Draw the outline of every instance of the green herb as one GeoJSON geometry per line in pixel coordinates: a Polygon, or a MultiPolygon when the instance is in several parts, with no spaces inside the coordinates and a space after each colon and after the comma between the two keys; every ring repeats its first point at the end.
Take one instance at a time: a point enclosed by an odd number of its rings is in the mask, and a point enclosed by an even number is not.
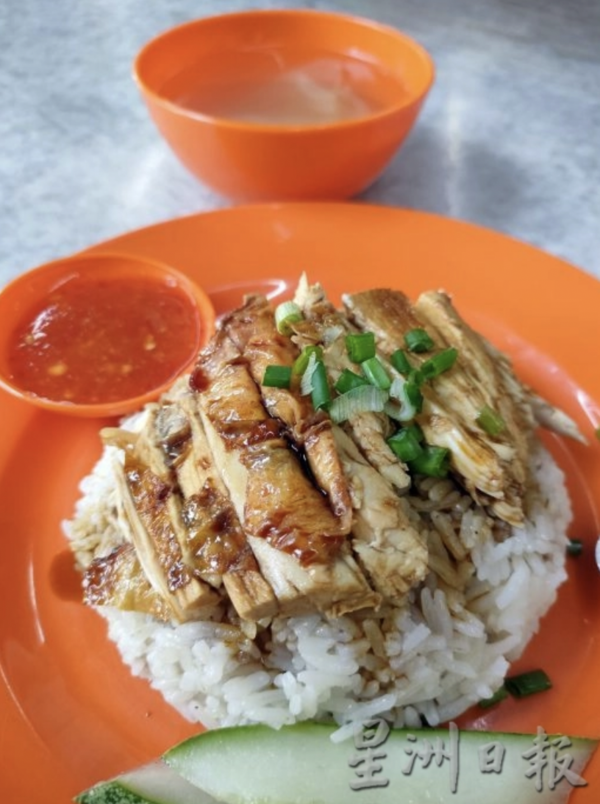
{"type": "Polygon", "coordinates": [[[375,357],[376,351],[375,336],[373,332],[364,332],[366,333],[349,334],[345,336],[345,341],[348,355],[351,361],[357,363],[361,363],[370,358],[375,357]]]}
{"type": "Polygon", "coordinates": [[[414,328],[406,333],[404,336],[405,343],[409,351],[419,353],[430,351],[434,346],[434,342],[428,333],[423,328],[414,328]]]}
{"type": "Polygon", "coordinates": [[[354,388],[369,384],[368,380],[363,376],[357,374],[348,369],[344,369],[335,384],[335,388],[340,394],[344,394],[354,388]]]}
{"type": "Polygon", "coordinates": [[[394,453],[401,461],[408,462],[418,458],[416,457],[422,453],[423,449],[414,431],[410,428],[400,430],[386,441],[394,453]]]}
{"type": "Polygon", "coordinates": [[[292,367],[288,366],[274,365],[268,365],[265,370],[262,382],[262,385],[267,387],[288,388],[290,387],[292,371],[292,367]]]}
{"type": "Polygon", "coordinates": [[[484,405],[478,415],[476,420],[478,425],[487,433],[492,436],[497,436],[505,429],[506,425],[502,417],[488,405],[484,405]]]}
{"type": "Polygon", "coordinates": [[[595,430],[595,435],[598,440],[600,440],[600,427],[597,427],[595,430]]]}
{"type": "Polygon", "coordinates": [[[495,705],[508,697],[508,693],[505,686],[501,686],[491,697],[485,699],[479,700],[478,705],[482,708],[489,708],[495,705]]]}
{"type": "Polygon", "coordinates": [[[372,357],[362,362],[361,367],[365,375],[371,384],[383,390],[389,390],[391,386],[391,380],[380,360],[376,357],[372,357]]]}
{"type": "Polygon", "coordinates": [[[516,676],[510,677],[505,680],[505,686],[508,692],[514,697],[521,698],[544,691],[552,688],[552,682],[545,672],[540,669],[539,669],[516,676]]]}
{"type": "Polygon", "coordinates": [[[303,375],[306,370],[307,369],[311,354],[315,354],[316,359],[322,359],[322,347],[315,345],[309,345],[303,348],[301,353],[295,361],[292,368],[292,373],[295,375],[303,375]]]}
{"type": "Polygon", "coordinates": [[[433,379],[451,368],[457,359],[458,353],[456,349],[451,347],[440,352],[422,363],[419,369],[419,373],[421,377],[427,380],[433,379]]]}
{"type": "Polygon", "coordinates": [[[391,355],[390,360],[393,367],[400,373],[405,376],[409,375],[413,368],[410,363],[405,353],[402,349],[398,349],[391,355]]]}
{"type": "Polygon", "coordinates": [[[311,396],[313,407],[317,410],[328,408],[331,401],[331,394],[327,374],[323,361],[317,361],[312,377],[312,385],[311,396]]]}
{"type": "Polygon", "coordinates": [[[430,445],[425,445],[420,453],[416,458],[409,462],[409,468],[416,473],[434,477],[443,478],[447,476],[450,465],[450,451],[446,448],[430,445]]]}
{"type": "Polygon", "coordinates": [[[343,394],[333,399],[329,408],[329,414],[334,422],[339,423],[347,420],[360,413],[369,412],[382,412],[388,398],[388,393],[370,384],[366,384],[354,388],[343,394]]]}
{"type": "Polygon", "coordinates": [[[280,334],[287,335],[291,334],[291,324],[296,323],[303,319],[302,311],[298,305],[291,301],[287,301],[278,305],[275,311],[275,321],[277,330],[280,334]]]}
{"type": "Polygon", "coordinates": [[[417,413],[421,412],[423,403],[423,396],[418,386],[418,384],[413,381],[408,381],[405,385],[405,392],[407,397],[417,413]]]}
{"type": "Polygon", "coordinates": [[[581,555],[583,551],[583,544],[581,540],[575,539],[570,539],[567,548],[567,554],[574,557],[581,555]]]}
{"type": "Polygon", "coordinates": [[[403,429],[410,431],[420,444],[424,441],[424,434],[420,426],[415,422],[403,429]]]}

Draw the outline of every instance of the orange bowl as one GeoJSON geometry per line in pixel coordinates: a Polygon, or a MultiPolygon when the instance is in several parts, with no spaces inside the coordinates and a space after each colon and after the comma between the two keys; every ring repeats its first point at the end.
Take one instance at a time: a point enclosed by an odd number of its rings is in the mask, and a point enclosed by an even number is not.
{"type": "Polygon", "coordinates": [[[352,16],[308,10],[258,10],[217,16],[193,21],[164,32],[144,46],[135,60],[134,75],[154,122],[183,164],[206,184],[225,196],[238,200],[340,199],[351,197],[371,184],[383,171],[411,129],[434,79],[434,65],[428,53],[410,37],[392,28],[352,16]]]}
{"type": "Polygon", "coordinates": [[[46,409],[76,416],[114,416],[131,412],[156,398],[193,364],[198,351],[208,340],[214,329],[215,313],[211,301],[201,288],[181,273],[162,263],[118,253],[96,253],[62,259],[43,265],[20,276],[0,291],[0,387],[25,401],[46,409]]]}

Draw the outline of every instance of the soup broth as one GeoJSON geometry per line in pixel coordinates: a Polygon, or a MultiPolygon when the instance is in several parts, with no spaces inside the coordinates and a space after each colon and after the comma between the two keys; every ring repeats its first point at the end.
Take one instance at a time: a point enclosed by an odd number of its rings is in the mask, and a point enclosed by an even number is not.
{"type": "Polygon", "coordinates": [[[199,62],[177,75],[163,86],[162,91],[167,98],[193,111],[213,117],[248,123],[274,125],[304,125],[325,124],[360,118],[381,111],[391,104],[401,102],[407,94],[398,78],[377,65],[355,57],[318,51],[293,53],[269,49],[220,54],[199,62]]]}

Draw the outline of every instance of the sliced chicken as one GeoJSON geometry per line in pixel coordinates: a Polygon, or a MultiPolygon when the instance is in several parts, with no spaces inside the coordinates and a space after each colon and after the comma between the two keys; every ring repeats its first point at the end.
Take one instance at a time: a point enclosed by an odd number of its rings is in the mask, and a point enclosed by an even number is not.
{"type": "Polygon", "coordinates": [[[297,388],[279,388],[263,386],[262,381],[267,367],[274,365],[281,366],[292,366],[300,353],[290,338],[279,333],[275,324],[274,313],[267,299],[262,296],[249,296],[242,307],[225,317],[220,325],[247,362],[249,371],[260,390],[264,404],[271,416],[280,419],[288,428],[294,443],[305,450],[308,463],[317,483],[328,495],[333,512],[340,520],[340,528],[347,534],[351,529],[352,508],[348,489],[335,447],[329,418],[323,411],[315,411],[308,396],[303,396],[297,388]]]}
{"type": "Polygon", "coordinates": [[[373,587],[385,598],[400,603],[408,591],[424,579],[428,571],[428,549],[424,541],[411,518],[406,500],[398,496],[385,478],[366,461],[351,438],[339,427],[333,427],[338,450],[352,490],[352,498],[355,511],[355,522],[353,527],[352,546],[373,587]]]}
{"type": "Polygon", "coordinates": [[[336,616],[343,612],[379,605],[380,599],[370,588],[349,552],[339,518],[332,513],[326,498],[311,482],[283,436],[283,425],[266,412],[256,385],[233,342],[222,329],[200,356],[192,381],[193,386],[202,390],[197,399],[211,453],[262,571],[275,592],[284,613],[317,609],[336,616]]]}
{"type": "Polygon", "coordinates": [[[128,522],[129,530],[128,537],[135,547],[139,561],[149,581],[170,607],[173,616],[178,622],[205,616],[220,603],[220,597],[205,583],[196,578],[182,547],[183,540],[179,501],[171,484],[156,474],[129,450],[126,450],[124,465],[115,461],[114,467],[122,521],[128,522]]]}
{"type": "Polygon", "coordinates": [[[575,421],[568,416],[565,412],[557,408],[541,397],[532,390],[524,386],[524,390],[527,395],[535,420],[538,425],[558,434],[574,439],[584,444],[588,443],[575,421]]]}
{"type": "Polygon", "coordinates": [[[510,359],[487,340],[482,339],[486,349],[494,361],[502,377],[506,387],[511,394],[515,403],[520,409],[524,418],[531,429],[538,425],[558,434],[568,437],[586,444],[587,440],[580,430],[576,422],[563,411],[552,405],[519,380],[514,373],[510,359]]]}
{"type": "MultiPolygon", "coordinates": [[[[458,359],[452,369],[422,386],[424,398],[423,410],[417,418],[427,442],[450,450],[452,468],[474,498],[488,505],[498,517],[516,525],[524,521],[523,505],[526,487],[530,481],[526,459],[528,444],[522,429],[522,418],[493,363],[478,336],[464,324],[453,309],[447,296],[441,293],[423,294],[414,308],[406,296],[398,291],[380,289],[356,294],[344,298],[344,304],[353,320],[363,329],[374,331],[380,350],[389,357],[396,349],[403,347],[403,336],[412,329],[423,328],[429,332],[438,350],[452,346],[458,349],[458,359]],[[496,436],[491,436],[477,424],[477,418],[485,405],[500,414],[505,423],[503,431],[496,436]]],[[[415,367],[420,366],[431,354],[410,354],[415,367]]]]}
{"type": "MultiPolygon", "coordinates": [[[[348,357],[345,342],[345,334],[358,331],[327,299],[323,290],[319,284],[309,286],[304,275],[300,282],[294,299],[302,310],[306,320],[294,326],[296,341],[302,346],[309,344],[320,344],[323,349],[323,359],[332,381],[336,382],[343,370],[348,369],[355,372],[357,367],[348,357]]],[[[370,463],[400,492],[405,492],[410,487],[410,477],[404,464],[396,457],[385,441],[393,432],[388,418],[384,415],[372,412],[364,412],[351,417],[347,423],[348,430],[370,463]]]]}
{"type": "MultiPolygon", "coordinates": [[[[245,620],[257,621],[276,615],[279,608],[276,596],[268,583],[262,575],[226,489],[215,467],[194,397],[189,393],[173,405],[177,410],[177,419],[186,421],[190,435],[190,446],[183,461],[177,466],[177,480],[185,499],[182,511],[182,518],[188,530],[188,539],[196,567],[220,577],[231,601],[239,616],[245,620]]],[[[162,444],[169,445],[169,432],[162,431],[167,438],[162,444]]]]}
{"type": "Polygon", "coordinates": [[[171,609],[160,594],[153,588],[143,571],[132,543],[123,543],[105,556],[95,558],[85,569],[82,582],[85,602],[89,605],[98,606],[113,606],[122,610],[143,612],[165,621],[170,620],[172,615],[171,609]]]}
{"type": "MultiPolygon", "coordinates": [[[[470,504],[451,479],[441,484],[425,476],[412,477],[386,441],[399,425],[385,413],[360,413],[338,426],[293,384],[289,390],[262,386],[265,369],[271,365],[292,366],[302,347],[319,344],[330,382],[334,383],[345,369],[361,372],[347,354],[346,335],[363,331],[374,331],[381,359],[389,361],[409,330],[424,327],[434,340],[433,351],[407,355],[416,370],[437,351],[455,346],[459,357],[449,370],[420,384],[425,402],[416,417],[428,444],[449,448],[453,475],[470,495],[476,511],[494,513],[478,531],[480,540],[498,538],[522,522],[535,485],[529,474],[529,458],[537,424],[583,440],[574,422],[540,398],[515,376],[510,360],[468,326],[443,291],[423,293],[413,305],[401,292],[379,289],[345,297],[343,311],[336,310],[318,284],[310,285],[303,277],[294,298],[304,313],[289,337],[278,334],[272,310],[264,297],[250,296],[241,308],[224,317],[215,336],[201,353],[191,377],[178,380],[157,404],[147,405],[133,432],[115,427],[102,430],[103,441],[113,447],[116,496],[111,495],[105,517],[107,538],[87,547],[83,584],[86,603],[141,611],[168,622],[207,618],[232,623],[254,637],[273,617],[322,612],[331,617],[404,605],[433,572],[447,594],[458,593],[473,570],[468,543],[454,527],[458,509],[470,504]],[[500,423],[497,429],[481,426],[481,411],[488,408],[500,423]]],[[[390,376],[401,375],[389,364],[390,376]]]]}

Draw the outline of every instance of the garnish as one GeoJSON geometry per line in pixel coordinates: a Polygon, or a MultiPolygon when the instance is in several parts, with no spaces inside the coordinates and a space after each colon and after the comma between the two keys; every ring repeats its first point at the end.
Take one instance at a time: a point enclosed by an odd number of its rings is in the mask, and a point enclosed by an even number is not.
{"type": "Polygon", "coordinates": [[[476,420],[478,425],[488,434],[492,436],[497,436],[505,429],[506,425],[502,417],[488,405],[484,405],[478,415],[476,420]]]}
{"type": "Polygon", "coordinates": [[[409,467],[413,472],[433,477],[442,478],[446,477],[448,473],[450,464],[450,452],[447,448],[430,445],[424,445],[420,454],[415,458],[409,462],[409,467]]]}
{"type": "Polygon", "coordinates": [[[318,362],[322,362],[318,358],[316,351],[312,351],[308,356],[308,360],[307,365],[302,375],[301,379],[300,390],[301,394],[305,396],[311,394],[313,386],[312,381],[314,372],[318,362]]]}
{"type": "Polygon", "coordinates": [[[351,361],[357,363],[361,363],[370,358],[375,357],[376,352],[375,335],[371,332],[351,334],[346,335],[345,340],[348,355],[351,361]]]}
{"type": "Polygon", "coordinates": [[[275,310],[275,320],[277,331],[281,334],[286,335],[290,335],[291,331],[291,325],[300,321],[304,318],[299,306],[294,301],[286,301],[278,305],[275,310]]]}
{"type": "Polygon", "coordinates": [[[428,380],[435,378],[452,367],[457,359],[458,352],[455,348],[451,347],[440,352],[423,362],[419,369],[419,373],[423,379],[428,380]]]}
{"type": "Polygon", "coordinates": [[[307,368],[311,354],[315,354],[316,359],[322,359],[322,347],[315,345],[309,345],[303,348],[301,353],[295,361],[292,368],[292,373],[295,375],[303,375],[307,368]]]}
{"type": "Polygon", "coordinates": [[[274,365],[268,365],[265,370],[262,382],[262,385],[266,387],[288,388],[290,387],[292,372],[292,367],[288,366],[274,365]]]}
{"type": "Polygon", "coordinates": [[[317,359],[314,371],[312,375],[312,382],[311,397],[313,406],[315,410],[326,409],[329,407],[331,400],[331,391],[329,385],[327,374],[324,363],[317,359]]]}
{"type": "Polygon", "coordinates": [[[340,394],[344,394],[354,388],[369,384],[369,382],[366,378],[355,373],[348,369],[344,369],[340,375],[334,386],[336,391],[340,394]]]}
{"type": "Polygon", "coordinates": [[[478,702],[478,705],[482,708],[489,708],[504,700],[508,697],[508,692],[505,686],[503,684],[491,697],[483,699],[478,702]]]}
{"type": "Polygon", "coordinates": [[[362,362],[361,367],[365,375],[371,384],[383,390],[389,390],[391,386],[392,382],[386,370],[380,360],[375,356],[362,362]]]}
{"type": "Polygon", "coordinates": [[[505,680],[505,686],[508,692],[515,697],[520,698],[541,692],[552,688],[552,682],[546,673],[542,669],[538,669],[517,676],[509,677],[505,680]]]}
{"type": "Polygon", "coordinates": [[[358,414],[366,412],[383,412],[388,398],[388,393],[370,384],[366,384],[354,388],[332,400],[328,413],[334,422],[339,423],[345,421],[358,414]]]}
{"type": "Polygon", "coordinates": [[[424,449],[414,431],[410,428],[405,428],[400,430],[386,441],[394,453],[401,461],[406,462],[412,461],[420,455],[424,449]]]}
{"type": "Polygon", "coordinates": [[[422,404],[422,397],[417,387],[412,383],[407,381],[402,378],[396,378],[392,383],[389,393],[390,398],[385,410],[389,417],[401,422],[407,422],[412,420],[419,411],[422,404]]]}
{"type": "Polygon", "coordinates": [[[434,342],[425,329],[419,328],[414,328],[406,333],[404,336],[405,343],[409,351],[417,353],[421,353],[429,351],[433,348],[434,342]]]}
{"type": "Polygon", "coordinates": [[[406,376],[410,374],[413,369],[405,353],[401,348],[391,354],[390,361],[393,367],[400,373],[406,376]]]}

